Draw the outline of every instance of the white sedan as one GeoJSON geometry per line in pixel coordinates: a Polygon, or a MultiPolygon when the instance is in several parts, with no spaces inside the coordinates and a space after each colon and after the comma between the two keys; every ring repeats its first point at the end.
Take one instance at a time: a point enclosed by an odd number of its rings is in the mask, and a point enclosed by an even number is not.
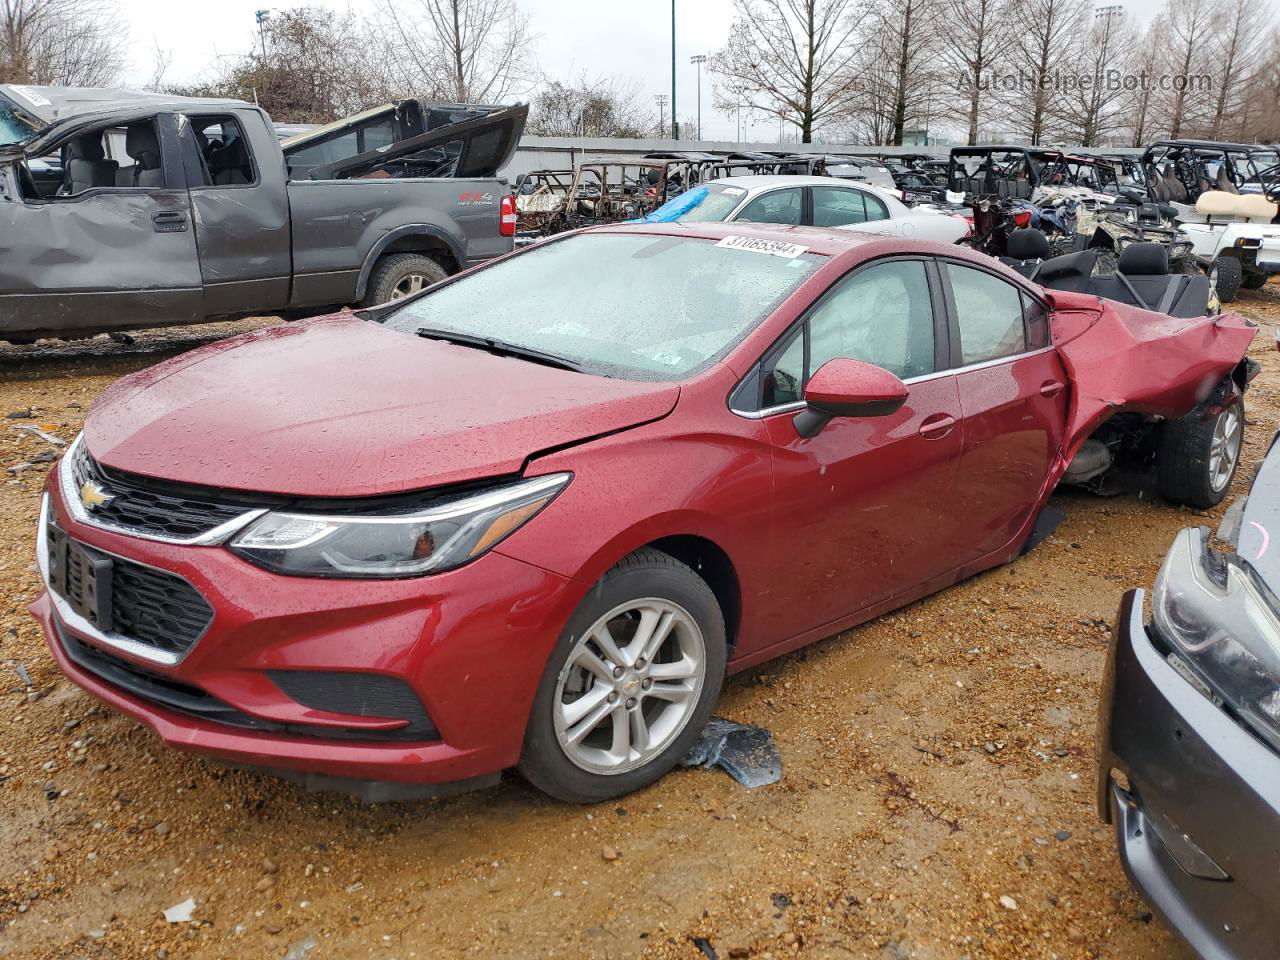
{"type": "Polygon", "coordinates": [[[833,177],[775,175],[753,175],[719,179],[695,186],[667,202],[645,218],[651,222],[745,222],[818,226],[886,234],[947,243],[958,242],[971,228],[965,217],[939,210],[910,208],[889,190],[833,177]]]}

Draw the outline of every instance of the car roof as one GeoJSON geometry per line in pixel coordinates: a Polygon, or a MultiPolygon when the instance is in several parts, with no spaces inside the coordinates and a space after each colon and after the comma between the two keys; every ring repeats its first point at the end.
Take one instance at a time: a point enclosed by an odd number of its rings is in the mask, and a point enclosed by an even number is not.
{"type": "Polygon", "coordinates": [[[743,188],[751,192],[778,186],[836,186],[863,190],[871,193],[878,197],[901,202],[896,193],[867,181],[831,176],[797,175],[776,174],[772,175],[747,175],[717,178],[706,182],[702,185],[719,184],[743,188]]]}

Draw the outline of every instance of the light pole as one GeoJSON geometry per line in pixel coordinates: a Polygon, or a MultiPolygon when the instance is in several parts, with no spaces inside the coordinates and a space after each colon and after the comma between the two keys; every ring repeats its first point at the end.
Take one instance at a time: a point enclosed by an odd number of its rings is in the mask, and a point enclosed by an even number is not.
{"type": "Polygon", "coordinates": [[[670,96],[671,104],[671,131],[673,140],[679,140],[679,126],[677,118],[676,79],[676,0],[671,0],[671,92],[670,96]]]}
{"type": "Polygon", "coordinates": [[[259,29],[263,60],[265,61],[266,57],[265,32],[265,25],[271,15],[269,9],[260,9],[255,12],[255,18],[259,29]]]}
{"type": "Polygon", "coordinates": [[[704,55],[700,54],[691,56],[690,62],[697,66],[697,139],[701,141],[701,66],[708,58],[704,55]]]}
{"type": "Polygon", "coordinates": [[[655,101],[659,107],[660,113],[660,119],[658,128],[661,134],[665,129],[665,108],[668,101],[668,94],[656,94],[655,101]]]}

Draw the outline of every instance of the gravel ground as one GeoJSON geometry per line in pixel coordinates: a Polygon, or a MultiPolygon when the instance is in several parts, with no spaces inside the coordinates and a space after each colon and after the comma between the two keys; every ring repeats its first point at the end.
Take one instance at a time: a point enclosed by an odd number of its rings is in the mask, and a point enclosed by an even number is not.
{"type": "MultiPolygon", "coordinates": [[[[620,802],[588,808],[557,806],[514,778],[486,792],[434,802],[366,807],[344,798],[310,795],[269,777],[228,770],[167,749],[145,729],[104,709],[59,676],[25,607],[38,592],[33,556],[34,517],[51,447],[20,424],[72,438],[95,395],[116,377],[253,323],[146,334],[129,346],[105,341],[0,349],[0,415],[32,413],[0,424],[0,701],[0,956],[31,958],[149,958],[704,957],[923,958],[1165,958],[1186,956],[1125,883],[1108,830],[1095,820],[1092,754],[1096,696],[1108,635],[1122,590],[1149,584],[1176,529],[1217,519],[1138,496],[1103,499],[1066,491],[1055,498],[1068,517],[1051,539],[1017,562],[730,681],[719,712],[770,728],[784,756],[784,780],[749,792],[719,772],[681,771],[620,802]],[[191,897],[197,902],[191,923],[167,923],[161,911],[191,897]]],[[[1280,362],[1271,331],[1280,321],[1280,283],[1236,304],[1263,326],[1252,352],[1265,366],[1250,395],[1245,478],[1280,423],[1280,362]]]]}

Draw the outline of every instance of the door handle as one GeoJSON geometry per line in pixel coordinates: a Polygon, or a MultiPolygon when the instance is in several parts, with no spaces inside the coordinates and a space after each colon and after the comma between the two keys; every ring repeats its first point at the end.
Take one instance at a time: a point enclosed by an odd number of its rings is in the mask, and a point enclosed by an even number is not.
{"type": "Polygon", "coordinates": [[[174,210],[153,212],[152,217],[154,231],[160,233],[166,233],[185,232],[187,225],[186,216],[183,212],[174,210]]]}
{"type": "Polygon", "coordinates": [[[1064,382],[1050,380],[1043,383],[1040,388],[1041,395],[1047,398],[1052,398],[1062,392],[1065,386],[1064,382]]]}
{"type": "Polygon", "coordinates": [[[939,414],[926,418],[919,427],[919,434],[926,439],[940,439],[948,435],[957,422],[955,417],[944,414],[939,414]]]}

